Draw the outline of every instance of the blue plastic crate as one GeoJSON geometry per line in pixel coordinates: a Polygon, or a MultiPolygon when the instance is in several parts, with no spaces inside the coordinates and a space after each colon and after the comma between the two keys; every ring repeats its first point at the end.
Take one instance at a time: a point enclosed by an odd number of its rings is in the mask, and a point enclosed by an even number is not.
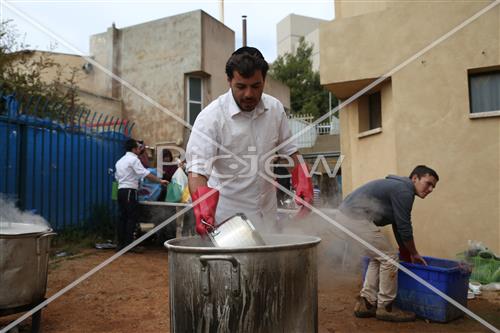
{"type": "MultiPolygon", "coordinates": [[[[415,312],[418,317],[438,322],[448,322],[462,316],[463,312],[422,284],[401,270],[398,273],[398,292],[396,300],[397,306],[404,310],[415,312]]],[[[421,278],[465,307],[467,307],[467,295],[470,272],[466,272],[460,269],[458,262],[450,260],[431,257],[424,257],[428,264],[427,266],[402,262],[402,265],[421,278]]],[[[365,257],[363,261],[363,276],[365,274],[369,258],[365,257]]]]}

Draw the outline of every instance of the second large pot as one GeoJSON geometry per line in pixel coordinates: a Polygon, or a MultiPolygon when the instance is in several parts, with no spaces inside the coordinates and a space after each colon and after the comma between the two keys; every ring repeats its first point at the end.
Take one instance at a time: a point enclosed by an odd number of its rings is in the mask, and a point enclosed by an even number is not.
{"type": "Polygon", "coordinates": [[[270,245],[241,248],[218,248],[210,247],[200,239],[194,237],[169,240],[165,244],[169,252],[169,289],[171,326],[171,332],[301,332],[317,332],[317,270],[316,247],[320,241],[318,237],[294,235],[263,235],[264,241],[270,245]]]}
{"type": "Polygon", "coordinates": [[[31,304],[41,301],[45,296],[47,281],[47,274],[50,244],[50,238],[55,235],[49,227],[23,223],[16,223],[0,222],[0,309],[8,309],[31,304]]]}

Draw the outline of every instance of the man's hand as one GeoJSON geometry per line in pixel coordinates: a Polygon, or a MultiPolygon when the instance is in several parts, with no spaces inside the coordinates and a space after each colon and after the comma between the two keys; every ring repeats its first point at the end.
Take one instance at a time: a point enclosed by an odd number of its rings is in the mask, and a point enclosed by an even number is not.
{"type": "Polygon", "coordinates": [[[399,246],[399,259],[406,262],[412,262],[411,259],[411,255],[408,249],[405,249],[407,248],[403,246],[399,246]]]}
{"type": "Polygon", "coordinates": [[[411,262],[417,264],[419,264],[427,266],[427,263],[424,258],[417,253],[418,254],[415,254],[411,255],[411,262]]]}
{"type": "Polygon", "coordinates": [[[415,243],[413,239],[409,240],[404,242],[404,248],[408,251],[409,255],[410,262],[418,264],[427,265],[426,261],[425,260],[418,252],[416,248],[415,243]]]}
{"type": "Polygon", "coordinates": [[[215,225],[215,214],[218,201],[219,197],[219,192],[215,189],[211,188],[207,186],[199,186],[196,191],[192,195],[193,207],[194,213],[196,220],[196,226],[195,228],[197,233],[202,236],[207,234],[209,228],[215,225]],[[196,203],[201,197],[205,197],[197,203],[196,203]]]}
{"type": "MultiPolygon", "coordinates": [[[[295,194],[296,196],[295,200],[297,204],[302,205],[302,204],[297,198],[297,197],[301,198],[308,203],[312,205],[313,199],[313,189],[312,180],[308,173],[308,169],[306,164],[302,163],[295,166],[292,172],[292,185],[295,190],[295,194]]],[[[310,210],[306,207],[304,205],[299,213],[303,216],[310,210]]]]}
{"type": "Polygon", "coordinates": [[[160,183],[162,186],[166,186],[170,183],[166,180],[162,180],[161,178],[160,183]]]}

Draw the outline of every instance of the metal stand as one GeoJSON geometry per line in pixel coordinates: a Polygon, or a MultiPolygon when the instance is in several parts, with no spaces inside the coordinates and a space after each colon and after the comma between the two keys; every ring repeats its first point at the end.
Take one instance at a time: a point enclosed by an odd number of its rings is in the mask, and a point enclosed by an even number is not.
{"type": "MultiPolygon", "coordinates": [[[[0,317],[1,317],[31,310],[42,302],[45,301],[45,297],[44,299],[34,303],[17,307],[5,309],[0,309],[0,317]]],[[[31,319],[32,322],[31,327],[31,332],[33,333],[37,333],[41,332],[41,315],[42,309],[40,309],[40,310],[32,314],[31,319]]]]}

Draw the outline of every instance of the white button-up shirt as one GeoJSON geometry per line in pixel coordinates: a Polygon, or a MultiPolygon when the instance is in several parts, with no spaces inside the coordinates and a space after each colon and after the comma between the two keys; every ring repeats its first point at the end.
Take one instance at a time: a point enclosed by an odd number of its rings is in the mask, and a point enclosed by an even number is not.
{"type": "Polygon", "coordinates": [[[230,90],[225,94],[220,96],[203,110],[197,117],[187,146],[186,157],[188,171],[206,176],[208,180],[208,186],[219,189],[220,195],[216,213],[216,224],[237,213],[243,213],[258,226],[263,222],[272,223],[276,220],[276,190],[273,184],[260,176],[257,172],[262,172],[273,178],[265,169],[276,153],[289,156],[297,151],[296,145],[292,142],[285,144],[276,152],[276,147],[291,137],[291,132],[288,125],[288,120],[282,104],[274,97],[264,94],[256,108],[250,112],[244,112],[240,110],[230,90]],[[242,159],[243,163],[229,153],[230,152],[242,159]]]}
{"type": "Polygon", "coordinates": [[[139,180],[147,176],[151,172],[143,167],[137,155],[132,152],[127,152],[123,157],[118,160],[115,166],[115,178],[118,182],[118,188],[121,189],[121,188],[138,189],[139,184],[139,180]]]}

